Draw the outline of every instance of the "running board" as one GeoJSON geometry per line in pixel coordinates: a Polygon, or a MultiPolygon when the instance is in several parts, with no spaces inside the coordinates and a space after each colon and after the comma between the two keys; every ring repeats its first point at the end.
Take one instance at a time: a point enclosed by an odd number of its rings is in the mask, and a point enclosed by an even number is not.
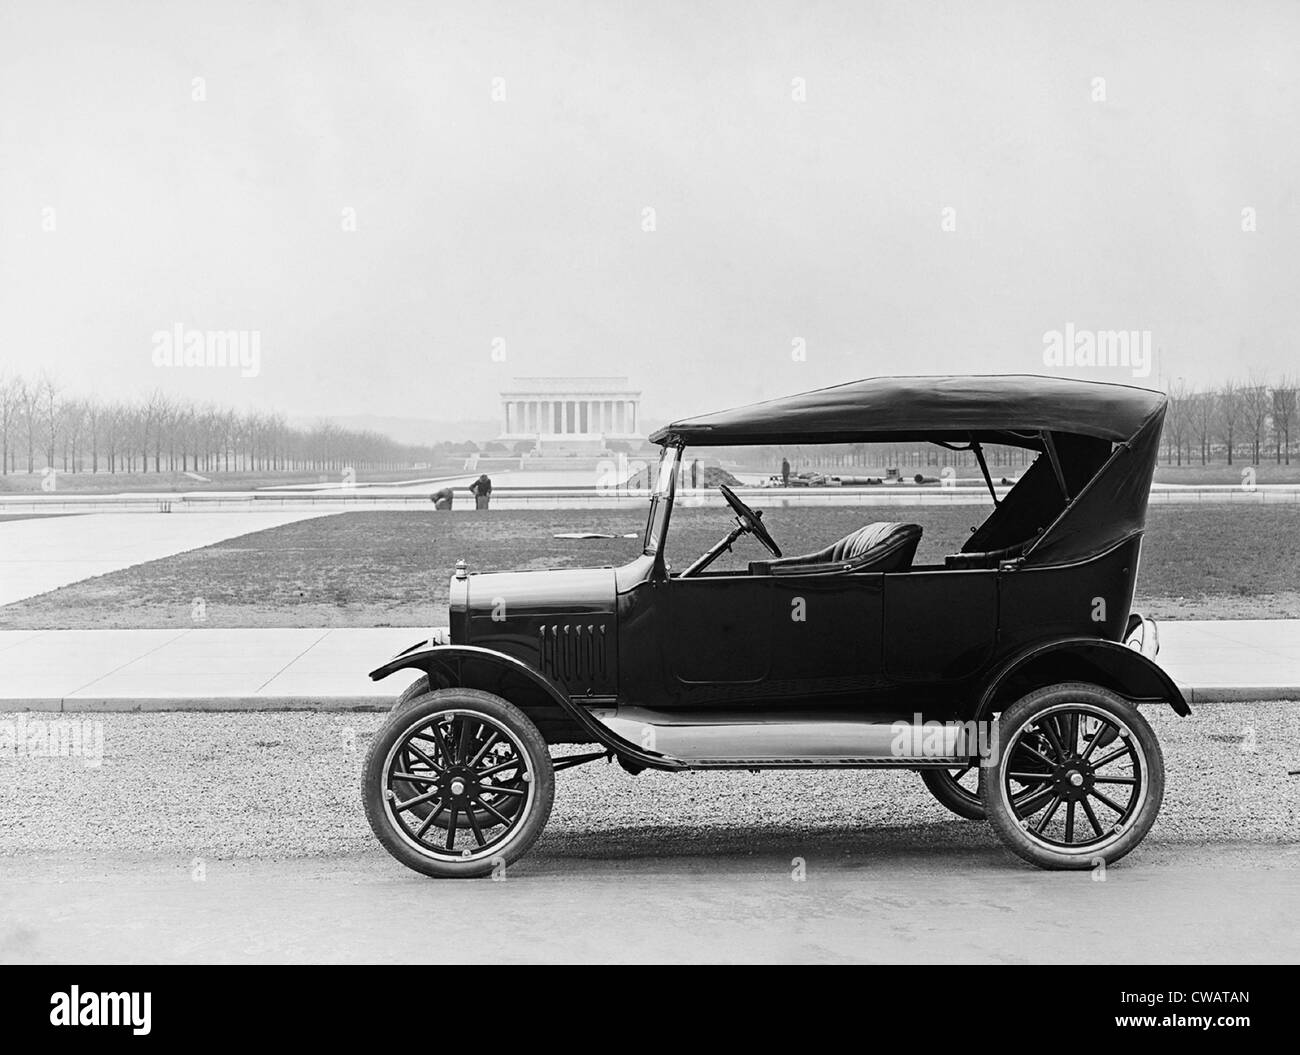
{"type": "Polygon", "coordinates": [[[690,769],[753,768],[949,768],[968,765],[972,758],[989,752],[978,736],[975,723],[917,723],[914,715],[879,716],[857,718],[840,713],[800,712],[757,716],[717,712],[672,713],[641,708],[622,707],[615,709],[593,709],[589,712],[613,733],[645,750],[656,752],[690,769]]]}

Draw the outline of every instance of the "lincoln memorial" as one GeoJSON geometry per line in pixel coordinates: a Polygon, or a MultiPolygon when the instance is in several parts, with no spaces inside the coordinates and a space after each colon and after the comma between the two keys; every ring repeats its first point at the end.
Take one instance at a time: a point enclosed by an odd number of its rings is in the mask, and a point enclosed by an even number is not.
{"type": "Polygon", "coordinates": [[[501,441],[513,443],[531,439],[540,448],[598,451],[610,440],[637,442],[645,440],[639,429],[639,405],[641,393],[631,388],[626,377],[525,377],[514,379],[510,389],[501,393],[502,413],[501,441]]]}

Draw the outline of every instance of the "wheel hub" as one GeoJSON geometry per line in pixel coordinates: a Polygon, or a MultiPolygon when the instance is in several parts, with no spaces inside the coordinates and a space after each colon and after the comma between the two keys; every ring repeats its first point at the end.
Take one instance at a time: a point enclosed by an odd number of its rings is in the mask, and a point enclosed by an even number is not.
{"type": "Polygon", "coordinates": [[[458,804],[462,804],[477,792],[479,785],[472,772],[461,766],[455,766],[448,769],[441,781],[441,789],[444,798],[458,804]]]}
{"type": "Polygon", "coordinates": [[[1054,768],[1052,777],[1053,791],[1065,801],[1080,801],[1086,798],[1094,782],[1093,768],[1078,755],[1072,755],[1054,768]]]}

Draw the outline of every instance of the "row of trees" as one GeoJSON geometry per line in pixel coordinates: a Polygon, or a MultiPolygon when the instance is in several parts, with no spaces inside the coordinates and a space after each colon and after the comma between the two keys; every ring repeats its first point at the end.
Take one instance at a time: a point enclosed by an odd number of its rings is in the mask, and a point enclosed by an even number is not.
{"type": "MultiPolygon", "coordinates": [[[[158,390],[139,400],[113,402],[69,394],[47,375],[34,378],[0,374],[0,473],[45,471],[125,473],[267,471],[338,472],[348,467],[370,471],[413,468],[470,452],[508,453],[503,444],[443,443],[431,446],[405,445],[373,431],[348,430],[326,421],[306,429],[289,426],[281,414],[237,411],[176,400],[158,390]]],[[[1267,458],[1290,465],[1299,381],[1286,375],[1272,382],[1258,377],[1229,380],[1212,389],[1191,388],[1180,377],[1169,388],[1169,409],[1162,441],[1165,461],[1178,465],[1218,461],[1259,463],[1267,458]]],[[[771,449],[763,464],[778,465],[784,456],[797,465],[815,464],[836,468],[972,464],[971,456],[913,444],[856,444],[837,447],[771,449]]],[[[1024,451],[991,447],[986,451],[991,467],[1024,465],[1024,451]]]]}
{"type": "Polygon", "coordinates": [[[276,471],[340,472],[346,468],[375,471],[428,465],[441,453],[457,453],[454,444],[439,448],[400,444],[374,431],[348,430],[326,421],[308,429],[291,427],[280,414],[237,411],[177,400],[157,391],[139,400],[115,402],[68,394],[46,374],[33,379],[11,374],[0,376],[0,473],[37,472],[50,468],[67,473],[90,472],[122,473],[276,471]]]}
{"type": "Polygon", "coordinates": [[[1289,465],[1292,451],[1292,427],[1296,422],[1298,381],[1293,377],[1283,376],[1273,383],[1259,377],[1227,381],[1215,388],[1199,389],[1188,387],[1180,377],[1169,388],[1169,408],[1162,442],[1167,463],[1192,464],[1196,457],[1202,465],[1225,457],[1228,464],[1244,460],[1257,465],[1267,458],[1289,465]]]}

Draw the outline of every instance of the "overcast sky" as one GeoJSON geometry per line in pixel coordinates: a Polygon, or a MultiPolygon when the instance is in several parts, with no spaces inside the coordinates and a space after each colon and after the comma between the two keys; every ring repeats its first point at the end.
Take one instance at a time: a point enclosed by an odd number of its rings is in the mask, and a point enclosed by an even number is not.
{"type": "MultiPolygon", "coordinates": [[[[511,376],[625,373],[643,390],[645,417],[669,418],[879,373],[1044,372],[1044,334],[1054,330],[1147,330],[1162,356],[1144,385],[1300,370],[1300,103],[1298,3],[1034,3],[553,3],[280,3],[6,0],[0,8],[0,368],[50,371],[70,389],[126,397],[151,389],[298,416],[367,414],[491,418],[511,376]],[[157,367],[155,333],[188,329],[258,331],[261,356],[256,377],[234,369],[157,367]]],[[[1083,368],[1075,375],[1132,381],[1133,371],[1083,368]]]]}

